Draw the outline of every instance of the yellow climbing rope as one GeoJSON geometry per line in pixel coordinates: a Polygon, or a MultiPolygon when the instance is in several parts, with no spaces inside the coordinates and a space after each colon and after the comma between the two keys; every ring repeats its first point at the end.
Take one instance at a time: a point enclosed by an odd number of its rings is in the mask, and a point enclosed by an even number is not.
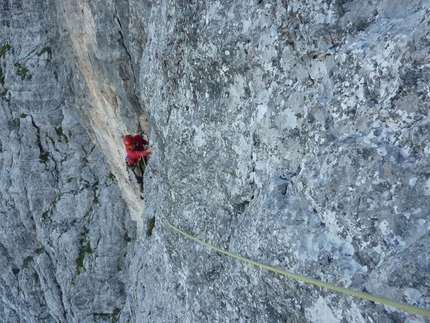
{"type": "Polygon", "coordinates": [[[418,314],[424,316],[430,317],[430,310],[425,309],[396,301],[391,300],[381,297],[370,295],[372,294],[357,291],[332,284],[323,282],[319,280],[300,275],[258,262],[216,247],[201,240],[181,230],[172,224],[170,222],[160,206],[156,196],[155,200],[157,207],[162,216],[170,227],[177,232],[190,239],[200,244],[210,248],[226,255],[265,269],[274,272],[287,276],[291,278],[309,283],[318,286],[322,287],[348,295],[368,300],[385,305],[390,306],[409,312],[418,314]]]}

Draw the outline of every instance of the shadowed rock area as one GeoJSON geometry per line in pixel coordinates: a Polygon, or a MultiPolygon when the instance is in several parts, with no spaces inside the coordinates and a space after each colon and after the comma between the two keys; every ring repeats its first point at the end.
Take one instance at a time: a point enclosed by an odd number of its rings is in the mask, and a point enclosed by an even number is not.
{"type": "Polygon", "coordinates": [[[430,322],[428,318],[300,282],[233,259],[198,244],[173,231],[163,219],[163,212],[174,225],[207,243],[257,261],[334,284],[424,308],[430,309],[430,119],[429,115],[430,79],[430,4],[426,1],[210,1],[57,1],[51,0],[35,1],[5,0],[0,9],[2,31],[0,35],[0,309],[2,322],[405,322],[430,322]],[[145,131],[154,147],[145,176],[145,203],[139,200],[136,187],[125,180],[123,134],[145,131]]]}

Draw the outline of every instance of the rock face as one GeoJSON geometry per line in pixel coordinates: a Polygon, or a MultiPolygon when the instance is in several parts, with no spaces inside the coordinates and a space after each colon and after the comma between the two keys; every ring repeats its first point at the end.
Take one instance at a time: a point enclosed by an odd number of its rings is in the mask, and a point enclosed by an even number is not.
{"type": "Polygon", "coordinates": [[[130,242],[135,239],[136,228],[130,217],[127,206],[121,195],[117,182],[101,149],[96,146],[82,126],[74,96],[80,96],[78,90],[72,97],[71,92],[79,83],[79,70],[65,65],[58,49],[63,42],[57,31],[59,29],[53,2],[18,2],[10,3],[6,1],[2,9],[1,70],[2,92],[0,112],[0,176],[1,214],[0,263],[1,322],[84,322],[109,321],[117,318],[125,302],[128,277],[130,242]],[[68,77],[75,81],[67,83],[68,77]]]}
{"type": "Polygon", "coordinates": [[[221,255],[172,231],[163,218],[196,237],[218,247],[273,266],[349,288],[430,309],[430,225],[430,119],[429,115],[430,79],[430,4],[426,1],[242,1],[108,1],[37,1],[5,1],[2,10],[1,56],[0,209],[1,312],[5,322],[430,322],[427,318],[302,283],[221,255]],[[136,198],[135,188],[124,181],[122,134],[145,129],[154,147],[145,180],[146,205],[136,198]]]}

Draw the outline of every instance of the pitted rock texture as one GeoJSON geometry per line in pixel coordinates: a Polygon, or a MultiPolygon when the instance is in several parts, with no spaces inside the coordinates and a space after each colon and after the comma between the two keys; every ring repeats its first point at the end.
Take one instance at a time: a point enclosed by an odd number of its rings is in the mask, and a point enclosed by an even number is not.
{"type": "MultiPolygon", "coordinates": [[[[428,308],[429,283],[428,278],[429,206],[428,189],[429,147],[428,84],[430,73],[428,62],[429,5],[422,1],[412,1],[406,7],[394,2],[299,2],[263,1],[250,3],[217,1],[210,4],[190,2],[182,6],[153,4],[144,53],[143,62],[141,97],[151,116],[152,138],[157,145],[150,167],[152,192],[146,216],[156,215],[158,225],[140,266],[146,293],[135,305],[142,304],[150,321],[173,321],[312,322],[427,321],[421,318],[282,278],[216,254],[175,234],[163,223],[156,201],[178,227],[214,245],[253,259],[325,281],[428,308]],[[173,277],[171,286],[165,284],[166,277],[173,277]]],[[[138,242],[146,246],[148,238],[138,242]]]]}
{"type": "Polygon", "coordinates": [[[8,322],[426,322],[430,319],[298,282],[221,255],[172,231],[163,220],[162,212],[179,228],[211,244],[252,259],[310,277],[429,309],[430,176],[429,59],[429,3],[425,1],[233,1],[126,1],[95,2],[81,1],[6,2],[2,10],[1,67],[1,217],[1,311],[8,322]],[[145,177],[146,204],[137,199],[135,189],[124,181],[122,134],[146,129],[154,148],[145,177]]]}
{"type": "Polygon", "coordinates": [[[87,322],[108,321],[116,319],[125,303],[129,261],[128,256],[136,230],[112,172],[100,148],[96,147],[82,126],[75,106],[70,105],[64,95],[59,75],[61,59],[56,48],[60,43],[55,39],[57,27],[52,2],[20,2],[10,3],[6,1],[2,9],[1,66],[3,95],[0,99],[0,193],[1,197],[0,212],[0,291],[1,299],[0,304],[1,322],[87,322]]]}

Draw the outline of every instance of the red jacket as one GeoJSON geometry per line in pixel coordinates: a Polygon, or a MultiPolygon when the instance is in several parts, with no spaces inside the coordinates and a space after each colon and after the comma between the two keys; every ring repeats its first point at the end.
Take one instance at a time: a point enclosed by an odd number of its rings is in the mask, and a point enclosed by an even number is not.
{"type": "Polygon", "coordinates": [[[148,145],[149,143],[140,135],[134,135],[133,138],[135,145],[134,150],[130,147],[126,147],[127,159],[128,164],[133,164],[138,161],[140,157],[144,157],[148,155],[148,154],[145,150],[144,145],[148,145]]]}

